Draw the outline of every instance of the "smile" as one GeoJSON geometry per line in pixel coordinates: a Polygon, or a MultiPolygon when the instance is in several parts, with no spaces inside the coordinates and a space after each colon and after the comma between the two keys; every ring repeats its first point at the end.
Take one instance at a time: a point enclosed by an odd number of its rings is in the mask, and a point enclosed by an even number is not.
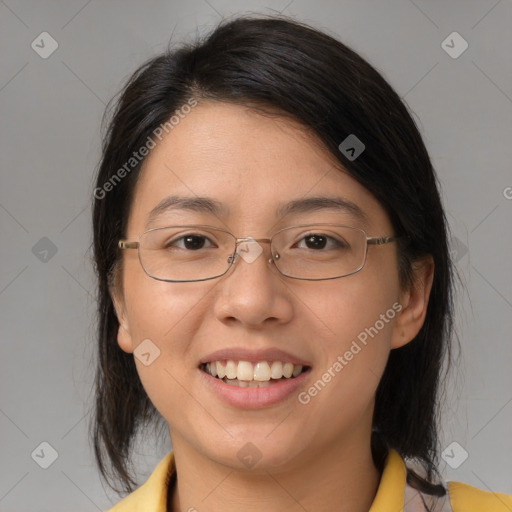
{"type": "Polygon", "coordinates": [[[204,372],[229,385],[240,387],[258,388],[270,386],[278,383],[285,379],[295,379],[309,368],[302,365],[295,365],[291,362],[273,361],[261,361],[254,363],[242,360],[238,361],[232,360],[219,360],[205,363],[200,367],[204,372]]]}

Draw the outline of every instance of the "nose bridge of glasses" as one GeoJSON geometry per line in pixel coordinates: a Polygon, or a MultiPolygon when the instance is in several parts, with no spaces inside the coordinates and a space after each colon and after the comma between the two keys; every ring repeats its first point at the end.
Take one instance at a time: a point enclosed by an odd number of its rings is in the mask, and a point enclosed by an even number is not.
{"type": "Polygon", "coordinates": [[[258,239],[250,237],[235,238],[235,250],[233,255],[228,258],[228,263],[232,264],[235,260],[237,255],[240,255],[245,262],[250,263],[254,262],[263,252],[263,248],[261,244],[270,244],[271,240],[270,238],[260,238],[258,239]]]}
{"type": "Polygon", "coordinates": [[[242,243],[246,242],[247,243],[270,243],[272,239],[268,238],[258,238],[258,239],[251,237],[243,237],[241,238],[236,238],[236,246],[239,247],[242,243]]]}

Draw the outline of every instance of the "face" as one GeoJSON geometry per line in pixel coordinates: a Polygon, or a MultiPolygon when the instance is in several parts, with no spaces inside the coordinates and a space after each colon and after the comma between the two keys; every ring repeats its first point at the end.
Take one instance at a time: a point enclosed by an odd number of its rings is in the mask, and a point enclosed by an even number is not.
{"type": "MultiPolygon", "coordinates": [[[[145,340],[150,340],[150,365],[135,357],[137,369],[148,396],[169,425],[173,447],[233,467],[244,468],[243,454],[261,456],[260,468],[285,468],[338,446],[369,443],[375,392],[391,349],[409,341],[421,327],[422,316],[409,311],[418,301],[399,287],[396,243],[368,247],[367,261],[360,272],[336,280],[308,281],[282,276],[271,262],[268,244],[262,243],[263,253],[252,262],[239,258],[226,274],[213,280],[181,283],[158,281],[145,274],[135,251],[123,251],[122,292],[117,292],[115,303],[120,325],[118,342],[122,350],[131,353],[145,340]],[[295,370],[298,376],[275,378],[261,387],[235,387],[205,372],[209,362],[229,366],[243,382],[252,380],[256,373],[267,382],[269,367],[273,375],[281,375],[279,363],[295,370]]],[[[295,225],[318,223],[344,224],[364,229],[369,237],[394,235],[392,225],[379,202],[344,170],[306,131],[289,119],[263,115],[245,107],[206,101],[195,107],[148,155],[137,184],[128,223],[127,240],[136,240],[148,228],[187,224],[208,225],[228,230],[237,237],[268,238],[280,229],[295,225]],[[277,216],[276,209],[290,202],[312,197],[341,198],[358,206],[366,215],[366,222],[349,210],[320,208],[277,216]],[[221,204],[223,209],[217,213],[170,208],[150,218],[150,212],[169,195],[188,198],[207,197],[221,204]]]]}

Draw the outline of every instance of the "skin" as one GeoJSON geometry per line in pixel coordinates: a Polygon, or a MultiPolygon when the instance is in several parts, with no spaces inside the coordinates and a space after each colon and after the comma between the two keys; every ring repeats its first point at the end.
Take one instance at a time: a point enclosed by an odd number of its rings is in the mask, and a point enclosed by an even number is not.
{"type": "MultiPolygon", "coordinates": [[[[427,258],[415,265],[415,285],[401,291],[398,278],[396,244],[369,246],[366,264],[360,272],[343,278],[316,282],[285,278],[268,261],[268,249],[252,264],[240,259],[227,274],[215,280],[191,283],[171,283],[154,280],[144,273],[135,251],[124,251],[122,265],[122,289],[112,291],[119,322],[118,345],[129,354],[147,337],[160,348],[161,354],[149,367],[134,358],[145,391],[168,424],[179,477],[172,499],[173,510],[225,511],[244,510],[293,511],[297,510],[353,512],[370,509],[381,478],[372,461],[370,446],[371,425],[375,393],[390,351],[412,341],[424,322],[433,276],[432,258],[427,258]],[[219,348],[238,347],[263,349],[275,346],[309,362],[312,370],[300,392],[308,389],[350,346],[356,335],[376,322],[397,300],[403,308],[307,406],[297,401],[297,393],[279,404],[259,410],[241,410],[222,403],[203,382],[197,368],[200,358],[219,348]],[[252,470],[243,466],[236,454],[249,440],[263,455],[252,470]]],[[[334,222],[362,227],[354,217],[346,213],[321,211],[278,220],[274,214],[277,204],[311,195],[342,196],[360,206],[369,217],[368,236],[394,235],[390,220],[377,200],[345,171],[310,133],[288,118],[264,115],[244,106],[209,101],[200,103],[149,153],[138,181],[128,223],[127,238],[134,241],[147,228],[181,223],[208,224],[227,229],[237,236],[268,237],[282,227],[309,222],[334,222]],[[147,227],[148,212],[169,194],[210,196],[230,207],[227,217],[181,211],[168,212],[147,227]]]]}

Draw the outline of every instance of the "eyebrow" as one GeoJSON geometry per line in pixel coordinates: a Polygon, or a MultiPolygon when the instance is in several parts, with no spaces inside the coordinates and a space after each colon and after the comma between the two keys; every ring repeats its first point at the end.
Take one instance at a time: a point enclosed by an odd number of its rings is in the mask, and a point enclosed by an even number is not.
{"type": "Polygon", "coordinates": [[[172,195],[165,198],[157,205],[153,208],[149,214],[147,224],[149,224],[154,221],[157,217],[166,212],[172,210],[184,210],[202,213],[208,213],[218,217],[227,216],[229,209],[222,203],[212,198],[204,197],[188,197],[172,195]]]}
{"type": "MultiPolygon", "coordinates": [[[[369,224],[369,219],[366,213],[357,205],[351,201],[341,197],[316,196],[297,199],[277,206],[276,215],[280,219],[293,214],[310,213],[314,211],[331,210],[338,212],[348,213],[367,227],[369,224]]],[[[163,213],[173,210],[183,210],[210,214],[219,217],[224,217],[228,215],[230,211],[227,206],[213,198],[201,196],[189,197],[172,195],[163,199],[158,205],[153,208],[149,214],[147,224],[153,222],[163,213]]]]}
{"type": "Polygon", "coordinates": [[[341,197],[335,197],[317,196],[309,197],[293,200],[285,204],[280,205],[276,210],[276,214],[279,219],[288,215],[304,213],[309,213],[314,211],[331,210],[338,212],[348,213],[365,225],[369,225],[369,219],[366,213],[357,205],[351,201],[341,197]]]}

